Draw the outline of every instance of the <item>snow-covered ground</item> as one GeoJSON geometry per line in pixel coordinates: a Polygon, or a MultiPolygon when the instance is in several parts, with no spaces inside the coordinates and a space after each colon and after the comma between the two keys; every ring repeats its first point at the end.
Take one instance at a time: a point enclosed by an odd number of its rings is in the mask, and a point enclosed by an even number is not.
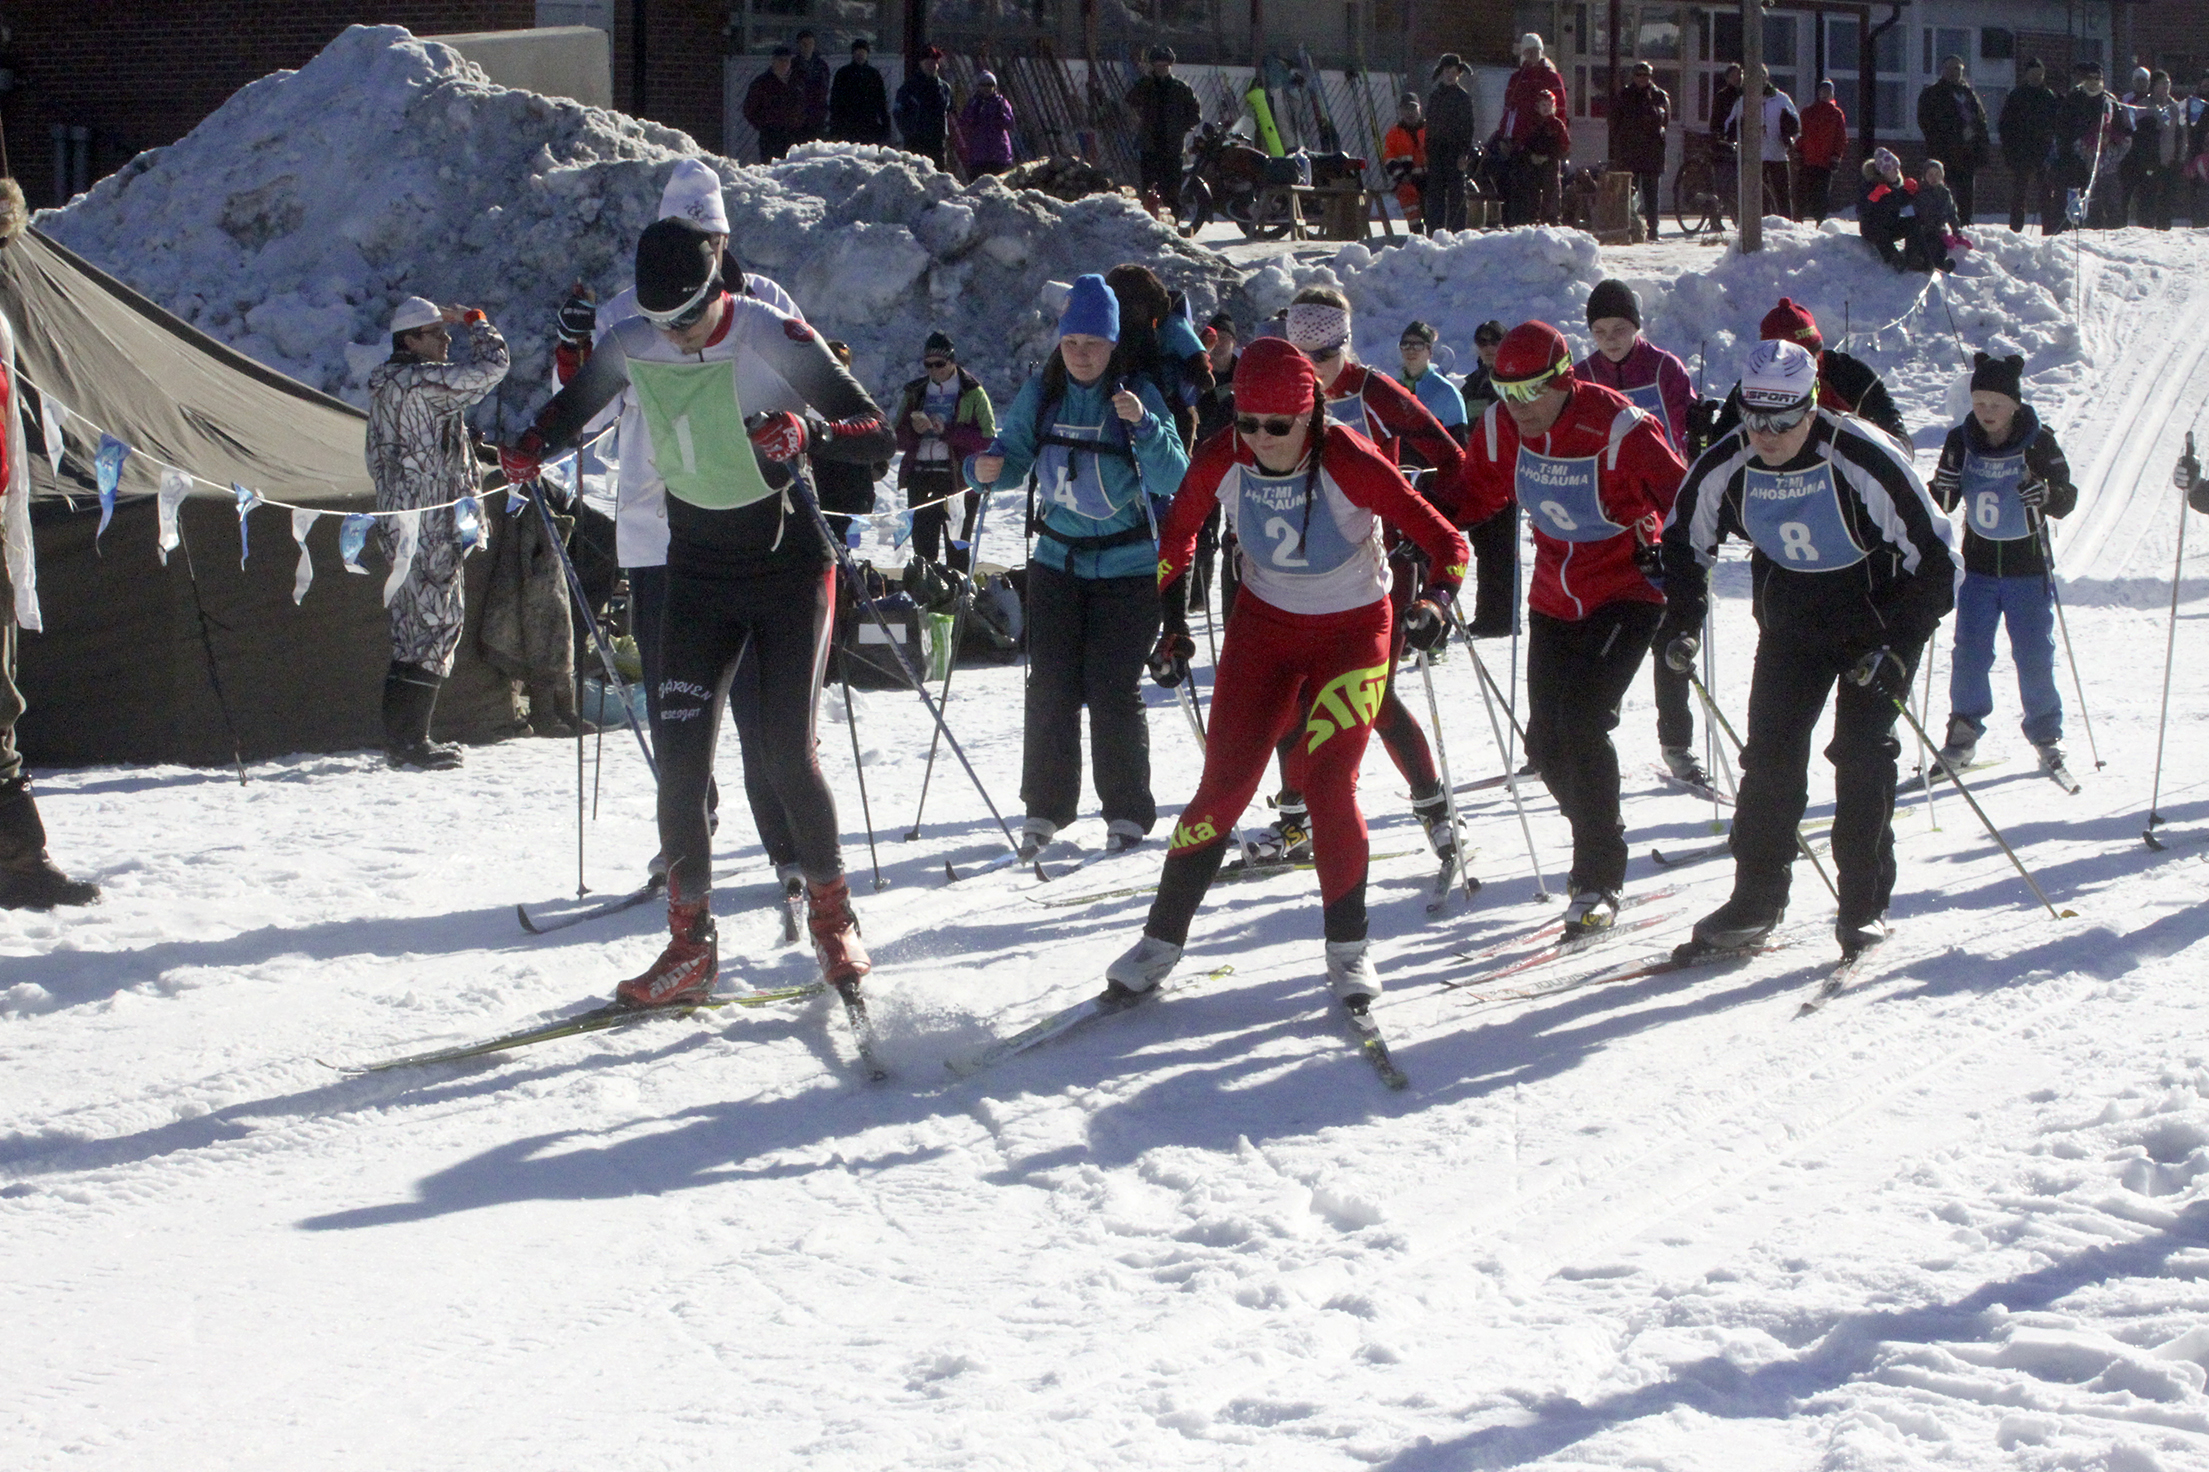
{"type": "MultiPolygon", "coordinates": [[[[2032,773],[2005,656],[1977,792],[2068,919],[2050,919],[1953,792],[1902,809],[1896,939],[1823,1014],[1791,1017],[1831,953],[1829,900],[1801,874],[1785,948],[1738,968],[1603,987],[1539,988],[1663,946],[1727,892],[1722,861],[1662,872],[1646,853],[1711,841],[1712,808],[1660,786],[1646,680],[1619,728],[1640,916],[1666,917],[1596,956],[1487,987],[1459,956],[1546,918],[1507,798],[1467,795],[1481,895],[1430,919],[1403,785],[1377,747],[1369,759],[1374,935],[1388,993],[1376,1010],[1412,1085],[1388,1094],[1350,1048],[1319,982],[1319,906],[1306,874],[1219,888],[1197,920],[1183,986],[1159,1003],[960,1083],[942,1066],[1084,994],[1140,927],[1146,895],[1057,903],[1155,878],[1158,844],[1046,884],[1002,872],[946,887],[942,865],[984,860],[1003,842],[956,765],[938,762],[921,839],[908,845],[930,728],[910,695],[858,694],[856,727],[886,887],[874,893],[842,697],[826,700],[822,756],[840,797],[891,1082],[862,1083],[842,1018],[824,1004],[650,1023],[490,1060],[353,1078],[335,1069],[586,1007],[657,951],[652,909],[534,939],[513,918],[575,892],[575,753],[551,741],[477,748],[459,773],[395,774],[369,753],[268,762],[248,774],[156,767],[40,774],[56,856],[108,891],[93,911],[0,915],[0,1460],[10,1467],[1243,1468],[2075,1469],[2172,1472],[2209,1467],[2209,878],[2205,525],[2188,529],[2158,855],[2141,844],[2181,510],[2167,473],[2209,396],[2209,236],[2128,231],[2048,245],[1997,238],[1937,296],[1864,270],[1856,243],[1788,229],[1756,260],[1675,244],[1601,252],[1539,231],[1335,260],[1385,359],[1399,309],[1443,324],[1551,310],[1567,328],[1602,273],[1634,279],[1660,342],[1710,334],[1713,366],[1781,291],[1848,318],[1927,446],[1946,422],[1959,333],[2024,352],[2085,493],[2058,546],[2100,773],[2065,672],[2077,798],[2032,773]]],[[[718,907],[730,987],[805,980],[810,958],[778,943],[766,866],[736,804],[720,832],[718,907]]],[[[626,739],[609,739],[585,876],[602,895],[636,882],[653,844],[649,783],[626,739]]],[[[1020,670],[962,667],[949,714],[999,808],[1018,803],[1020,670]]],[[[1435,671],[1453,773],[1462,784],[1498,770],[1469,661],[1460,650],[1435,671]]],[[[1717,693],[1739,721],[1753,636],[1738,562],[1722,569],[1717,693]]],[[[1182,719],[1150,691],[1161,838],[1199,767],[1182,719]]],[[[1566,829],[1535,786],[1530,818],[1545,873],[1565,867],[1566,829]]],[[[1012,515],[999,516],[983,557],[1017,561],[1012,515]]],[[[1054,858],[1102,843],[1093,813],[1054,858]]]]}

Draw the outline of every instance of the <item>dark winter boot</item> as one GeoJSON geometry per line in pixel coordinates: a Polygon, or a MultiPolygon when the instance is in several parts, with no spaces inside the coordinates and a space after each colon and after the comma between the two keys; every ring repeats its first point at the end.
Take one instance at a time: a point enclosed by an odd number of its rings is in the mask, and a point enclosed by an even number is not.
{"type": "Polygon", "coordinates": [[[871,969],[871,962],[859,937],[857,921],[851,908],[848,884],[842,876],[824,885],[807,881],[808,922],[824,979],[841,991],[855,986],[871,969]]]}
{"type": "Polygon", "coordinates": [[[46,833],[34,802],[29,777],[19,777],[0,785],[0,908],[45,910],[59,905],[78,906],[97,902],[101,896],[97,884],[72,880],[52,862],[46,851],[46,833]]]}
{"type": "Polygon", "coordinates": [[[1695,923],[1691,939],[1675,949],[1675,959],[1685,962],[1719,954],[1750,951],[1760,947],[1784,917],[1786,905],[1751,895],[1737,893],[1719,908],[1695,923]]]}
{"type": "Polygon", "coordinates": [[[387,754],[392,766],[444,771],[462,765],[462,753],[457,744],[431,742],[429,728],[442,678],[421,667],[393,661],[386,674],[383,707],[387,754]]]}
{"type": "Polygon", "coordinates": [[[679,895],[670,876],[668,913],[671,941],[647,971],[621,983],[615,993],[616,1004],[640,1010],[700,1003],[712,993],[718,974],[717,934],[710,910],[710,890],[691,899],[679,895]]]}
{"type": "Polygon", "coordinates": [[[1837,920],[1835,933],[1844,961],[1851,960],[1863,952],[1885,941],[1891,932],[1882,915],[1859,921],[1853,921],[1843,918],[1837,920]]]}
{"type": "Polygon", "coordinates": [[[552,680],[529,685],[530,729],[535,736],[567,739],[579,734],[590,735],[597,731],[597,725],[581,717],[578,713],[573,685],[568,681],[552,680]]]}

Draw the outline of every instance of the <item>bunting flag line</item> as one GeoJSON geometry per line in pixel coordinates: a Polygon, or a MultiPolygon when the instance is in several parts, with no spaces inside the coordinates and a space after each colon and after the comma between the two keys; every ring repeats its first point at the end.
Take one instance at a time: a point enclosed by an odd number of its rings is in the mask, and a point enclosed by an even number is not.
{"type": "Polygon", "coordinates": [[[41,394],[42,409],[41,428],[44,450],[53,474],[58,480],[65,446],[64,427],[69,412],[63,404],[49,395],[41,394]]]}
{"type": "Polygon", "coordinates": [[[893,546],[902,548],[913,535],[913,513],[910,509],[897,513],[895,534],[893,546]]]}
{"type": "Polygon", "coordinates": [[[100,520],[95,532],[95,547],[111,521],[122,465],[132,452],[129,446],[113,436],[103,432],[94,459],[95,474],[101,511],[100,520]]]}
{"type": "Polygon", "coordinates": [[[233,482],[231,488],[236,501],[241,547],[240,569],[245,568],[249,547],[249,533],[247,520],[248,512],[262,500],[257,493],[233,482]]]}
{"type": "Polygon", "coordinates": [[[191,477],[185,472],[174,467],[164,467],[160,478],[157,507],[159,528],[157,542],[157,554],[162,565],[166,566],[168,553],[180,545],[179,508],[191,491],[191,477]]]}
{"type": "Polygon", "coordinates": [[[309,532],[320,513],[302,508],[293,510],[291,518],[292,535],[299,549],[299,554],[293,591],[295,605],[301,604],[312,583],[313,571],[308,545],[309,532]]]}
{"type": "Polygon", "coordinates": [[[418,547],[421,511],[417,509],[392,513],[388,533],[392,541],[392,567],[384,585],[382,597],[385,607],[389,606],[409,574],[418,547]]]}
{"type": "Polygon", "coordinates": [[[461,499],[453,509],[454,528],[464,557],[482,545],[484,537],[480,514],[480,505],[475,497],[469,496],[461,499]]]}
{"type": "Polygon", "coordinates": [[[367,570],[360,565],[360,558],[365,548],[366,540],[376,523],[375,516],[364,513],[354,513],[346,516],[340,527],[339,546],[341,561],[345,571],[366,576],[367,570]]]}

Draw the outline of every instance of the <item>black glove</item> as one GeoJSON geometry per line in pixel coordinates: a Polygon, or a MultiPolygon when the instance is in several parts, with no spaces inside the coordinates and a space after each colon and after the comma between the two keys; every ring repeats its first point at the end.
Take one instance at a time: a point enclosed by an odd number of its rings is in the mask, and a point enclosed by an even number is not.
{"type": "Polygon", "coordinates": [[[2048,499],[2049,489],[2045,481],[2034,479],[2021,482],[2015,491],[2019,502],[2028,508],[2037,510],[2045,505],[2048,499]]]}
{"type": "Polygon", "coordinates": [[[1687,415],[1686,426],[1687,442],[1693,455],[1699,455],[1715,438],[1715,428],[1723,409],[1723,401],[1702,397],[1692,405],[1687,415]]]}
{"type": "Polygon", "coordinates": [[[1402,623],[1406,644],[1413,649],[1430,654],[1439,649],[1447,642],[1450,626],[1447,615],[1436,600],[1423,598],[1413,603],[1404,613],[1402,623]]]}
{"type": "Polygon", "coordinates": [[[1661,586],[1664,579],[1664,568],[1661,542],[1644,542],[1637,540],[1633,552],[1635,564],[1645,578],[1661,586]]]}
{"type": "Polygon", "coordinates": [[[1693,630],[1684,630],[1676,633],[1661,644],[1663,660],[1666,666],[1677,674],[1692,674],[1700,646],[1699,634],[1693,630]]]}
{"type": "Polygon", "coordinates": [[[573,286],[557,312],[557,332],[561,341],[577,345],[588,344],[593,340],[596,324],[595,294],[579,280],[573,286]]]}
{"type": "Polygon", "coordinates": [[[1910,671],[1902,659],[1889,647],[1884,645],[1862,654],[1847,675],[1851,682],[1880,696],[1899,703],[1908,692],[1910,684],[1910,671]]]}
{"type": "Polygon", "coordinates": [[[1147,662],[1150,674],[1159,686],[1171,689],[1181,684],[1190,674],[1189,660],[1195,653],[1194,641],[1185,630],[1169,630],[1162,633],[1147,662]]]}
{"type": "Polygon", "coordinates": [[[2194,452],[2192,439],[2189,434],[2186,445],[2186,451],[2177,462],[2172,476],[2174,487],[2184,492],[2190,492],[2200,479],[2201,473],[2200,463],[2194,452]]]}

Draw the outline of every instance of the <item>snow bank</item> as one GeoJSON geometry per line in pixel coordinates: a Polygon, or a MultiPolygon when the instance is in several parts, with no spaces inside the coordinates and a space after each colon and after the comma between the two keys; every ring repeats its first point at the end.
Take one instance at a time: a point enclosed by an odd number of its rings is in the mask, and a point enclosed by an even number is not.
{"type": "Polygon", "coordinates": [[[548,393],[552,315],[571,281],[582,278],[606,297],[630,284],[631,252],[678,157],[701,156],[724,178],[735,247],[747,264],[782,281],[820,330],[851,343],[860,379],[878,391],[917,373],[920,344],[931,328],[947,330],[993,393],[1009,395],[1050,347],[1051,325],[1038,303],[1043,282],[1141,260],[1209,312],[1226,268],[1116,195],[1067,204],[984,180],[968,188],[911,155],[872,147],[812,144],[770,169],[707,156],[688,135],[614,112],[496,86],[454,50],[387,26],[349,28],[304,68],[250,83],[176,145],[144,154],[63,209],[41,214],[40,227],[186,319],[268,365],[358,403],[367,370],[386,353],[388,313],[407,294],[484,307],[507,334],[516,363],[496,402],[499,425],[514,430],[548,393]]]}

